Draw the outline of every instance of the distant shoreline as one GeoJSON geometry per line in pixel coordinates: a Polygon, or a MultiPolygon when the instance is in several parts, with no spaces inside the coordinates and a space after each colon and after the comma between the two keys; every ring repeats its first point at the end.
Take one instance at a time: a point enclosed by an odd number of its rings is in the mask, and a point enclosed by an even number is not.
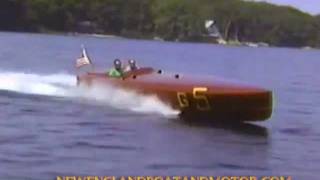
{"type": "Polygon", "coordinates": [[[59,1],[44,1],[30,0],[26,1],[16,0],[1,1],[0,6],[3,10],[0,13],[0,30],[11,31],[19,31],[36,32],[50,34],[62,34],[70,32],[78,32],[88,34],[92,34],[97,37],[123,37],[131,39],[145,39],[163,41],[192,42],[205,42],[236,46],[260,47],[264,46],[307,48],[316,47],[320,47],[320,15],[314,16],[291,7],[285,6],[280,6],[264,2],[236,0],[220,1],[203,1],[193,0],[183,1],[161,0],[113,1],[80,1],[78,2],[69,0],[59,1]],[[216,33],[211,33],[205,24],[209,21],[214,22],[215,30],[216,33]]]}
{"type": "Polygon", "coordinates": [[[190,43],[209,44],[218,45],[228,47],[238,47],[259,48],[287,48],[291,49],[312,50],[320,50],[320,48],[314,47],[307,47],[309,46],[304,47],[300,47],[280,46],[276,46],[272,45],[266,46],[260,46],[256,47],[256,46],[245,45],[245,43],[249,43],[251,42],[247,42],[239,44],[225,44],[213,43],[202,41],[174,41],[159,39],[156,38],[158,37],[150,38],[139,38],[124,36],[109,34],[98,34],[94,33],[92,34],[88,33],[68,32],[48,31],[35,32],[25,31],[0,31],[0,33],[19,33],[24,34],[45,35],[55,35],[59,36],[80,37],[88,37],[105,39],[110,38],[122,39],[135,40],[145,40],[158,42],[179,43],[190,43]]]}

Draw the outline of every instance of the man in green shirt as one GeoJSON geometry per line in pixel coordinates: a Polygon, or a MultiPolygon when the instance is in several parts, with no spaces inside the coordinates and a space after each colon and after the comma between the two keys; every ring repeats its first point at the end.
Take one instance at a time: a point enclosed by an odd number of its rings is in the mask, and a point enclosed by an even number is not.
{"type": "Polygon", "coordinates": [[[120,78],[123,76],[123,72],[122,65],[121,61],[119,59],[115,59],[114,62],[114,66],[108,73],[108,75],[109,77],[120,78]]]}

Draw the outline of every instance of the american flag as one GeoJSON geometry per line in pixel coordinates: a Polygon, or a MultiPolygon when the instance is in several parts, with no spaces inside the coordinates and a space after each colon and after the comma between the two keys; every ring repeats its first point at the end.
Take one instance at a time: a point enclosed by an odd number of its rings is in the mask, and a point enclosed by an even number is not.
{"type": "Polygon", "coordinates": [[[79,68],[86,65],[90,65],[92,64],[91,61],[87,55],[86,50],[83,46],[82,50],[82,54],[81,57],[76,60],[76,67],[79,68]]]}

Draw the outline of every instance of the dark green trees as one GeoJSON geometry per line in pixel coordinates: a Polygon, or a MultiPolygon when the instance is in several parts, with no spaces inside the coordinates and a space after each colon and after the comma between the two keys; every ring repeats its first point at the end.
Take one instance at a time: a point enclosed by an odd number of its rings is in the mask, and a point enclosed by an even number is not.
{"type": "Polygon", "coordinates": [[[1,0],[0,5],[0,30],[27,31],[36,31],[44,32],[53,31],[74,32],[81,31],[92,33],[102,33],[113,34],[131,37],[147,38],[157,36],[169,40],[194,40],[206,33],[204,26],[204,21],[208,19],[212,19],[216,20],[222,36],[227,40],[236,40],[254,42],[266,42],[273,45],[282,46],[320,46],[320,17],[307,14],[290,7],[272,5],[264,2],[250,2],[239,0],[1,0]]]}

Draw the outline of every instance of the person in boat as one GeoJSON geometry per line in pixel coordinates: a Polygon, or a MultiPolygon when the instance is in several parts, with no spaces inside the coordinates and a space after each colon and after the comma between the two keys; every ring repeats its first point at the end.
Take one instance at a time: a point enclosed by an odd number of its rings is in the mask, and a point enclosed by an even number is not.
{"type": "Polygon", "coordinates": [[[139,69],[139,67],[137,65],[135,60],[131,59],[128,61],[128,64],[125,69],[125,72],[128,72],[133,71],[139,69]]]}
{"type": "Polygon", "coordinates": [[[108,73],[108,74],[110,77],[119,78],[123,77],[123,73],[124,74],[121,61],[119,59],[115,59],[114,62],[114,66],[108,73]]]}

